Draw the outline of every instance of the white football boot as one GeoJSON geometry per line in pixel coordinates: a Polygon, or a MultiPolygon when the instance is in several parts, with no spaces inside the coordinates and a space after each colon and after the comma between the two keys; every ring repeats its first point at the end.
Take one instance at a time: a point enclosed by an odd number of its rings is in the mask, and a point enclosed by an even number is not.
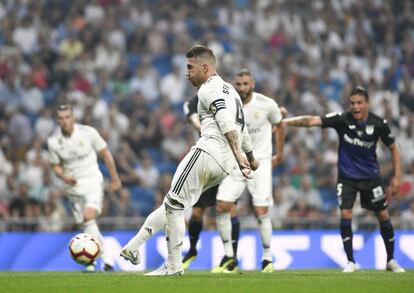
{"type": "Polygon", "coordinates": [[[169,269],[166,264],[164,264],[159,268],[151,272],[145,274],[145,276],[157,276],[176,275],[182,275],[184,274],[184,270],[183,269],[173,270],[169,269]]]}
{"type": "Polygon", "coordinates": [[[387,262],[386,269],[388,271],[394,272],[397,273],[403,273],[406,271],[393,259],[391,259],[391,260],[387,262]]]}
{"type": "Polygon", "coordinates": [[[138,250],[134,250],[134,251],[125,246],[126,247],[123,247],[121,251],[120,256],[126,260],[131,262],[134,265],[138,265],[141,261],[140,254],[138,250]]]}
{"type": "Polygon", "coordinates": [[[352,273],[356,271],[357,269],[358,271],[358,269],[357,265],[353,262],[349,261],[345,267],[342,272],[345,273],[352,273]]]}

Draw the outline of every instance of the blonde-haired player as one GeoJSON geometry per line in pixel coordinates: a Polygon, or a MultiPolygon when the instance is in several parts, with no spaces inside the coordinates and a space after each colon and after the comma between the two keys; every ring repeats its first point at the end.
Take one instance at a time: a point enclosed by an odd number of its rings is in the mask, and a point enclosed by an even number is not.
{"type": "MultiPolygon", "coordinates": [[[[76,222],[83,225],[84,232],[93,236],[98,240],[101,245],[101,252],[100,256],[103,260],[105,272],[113,269],[111,263],[105,252],[102,235],[96,223],[96,217],[101,213],[103,198],[103,185],[104,181],[102,173],[100,172],[97,160],[97,153],[103,160],[107,167],[111,177],[111,181],[110,188],[112,192],[120,190],[122,185],[117,173],[113,158],[105,142],[96,129],[90,126],[75,123],[73,111],[72,107],[68,104],[60,104],[57,109],[57,120],[59,127],[48,139],[49,161],[55,174],[65,183],[65,187],[72,205],[72,209],[76,222]]],[[[95,263],[86,267],[86,271],[95,271],[95,263]]]]}

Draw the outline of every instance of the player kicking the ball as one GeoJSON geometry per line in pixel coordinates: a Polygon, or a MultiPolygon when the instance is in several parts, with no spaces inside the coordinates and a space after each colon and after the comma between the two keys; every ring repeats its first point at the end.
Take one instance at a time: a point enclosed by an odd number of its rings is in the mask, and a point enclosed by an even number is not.
{"type": "Polygon", "coordinates": [[[197,94],[199,98],[198,111],[201,122],[201,137],[180,163],[174,175],[170,190],[165,196],[163,204],[149,216],[135,237],[130,240],[122,250],[120,255],[134,264],[138,264],[140,260],[138,248],[155,232],[161,229],[166,220],[165,231],[167,243],[168,255],[165,265],[146,275],[183,275],[181,250],[185,232],[184,210],[193,206],[198,200],[202,192],[220,183],[231,171],[236,163],[244,177],[249,178],[251,170],[256,170],[259,164],[253,155],[251,142],[244,120],[244,115],[239,95],[230,84],[226,83],[216,72],[216,59],[212,51],[205,46],[197,45],[189,49],[186,54],[187,60],[187,76],[189,80],[198,90],[197,94]],[[246,157],[242,153],[242,149],[246,157]]]}

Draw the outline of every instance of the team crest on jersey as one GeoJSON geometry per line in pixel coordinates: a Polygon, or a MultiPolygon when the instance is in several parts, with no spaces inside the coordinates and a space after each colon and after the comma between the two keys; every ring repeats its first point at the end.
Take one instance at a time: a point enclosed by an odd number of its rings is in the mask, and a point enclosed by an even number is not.
{"type": "Polygon", "coordinates": [[[365,131],[367,135],[372,135],[374,132],[374,126],[372,125],[367,125],[365,131]]]}
{"type": "Polygon", "coordinates": [[[60,138],[59,137],[58,142],[61,146],[63,144],[63,140],[64,139],[60,138]]]}
{"type": "Polygon", "coordinates": [[[80,141],[79,144],[80,147],[83,147],[84,146],[84,142],[82,141],[80,141]]]}
{"type": "Polygon", "coordinates": [[[255,112],[254,115],[255,118],[258,119],[260,118],[260,113],[259,112],[255,112]]]}
{"type": "Polygon", "coordinates": [[[357,133],[357,134],[360,138],[363,134],[363,131],[358,130],[357,133]]]}
{"type": "Polygon", "coordinates": [[[213,104],[212,103],[210,107],[210,111],[212,114],[216,114],[217,110],[217,107],[213,104]]]}
{"type": "Polygon", "coordinates": [[[354,125],[349,125],[349,127],[348,125],[349,129],[353,130],[354,129],[357,127],[354,125]]]}

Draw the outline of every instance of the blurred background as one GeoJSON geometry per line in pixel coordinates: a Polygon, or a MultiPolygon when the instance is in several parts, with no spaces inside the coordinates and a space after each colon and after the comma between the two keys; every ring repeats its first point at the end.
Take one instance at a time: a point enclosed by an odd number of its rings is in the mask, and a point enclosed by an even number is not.
{"type": "MultiPolygon", "coordinates": [[[[256,79],[256,90],[274,98],[279,105],[288,108],[289,116],[347,110],[347,94],[354,85],[366,86],[371,96],[371,111],[387,119],[402,151],[403,181],[399,198],[392,199],[389,209],[396,229],[414,229],[414,4],[408,0],[327,0],[323,1],[295,0],[169,0],[93,0],[89,1],[69,0],[0,0],[0,231],[63,231],[76,229],[68,201],[47,163],[46,140],[56,126],[53,109],[59,101],[69,100],[75,107],[76,121],[95,126],[110,145],[124,188],[117,194],[106,193],[102,216],[99,221],[103,230],[136,230],[148,214],[162,202],[177,164],[198,138],[182,113],[182,104],[196,93],[185,77],[185,51],[195,43],[205,44],[213,49],[218,59],[218,73],[230,82],[238,70],[246,66],[256,79]]],[[[289,128],[286,132],[285,161],[274,173],[274,205],[271,215],[275,229],[323,229],[337,228],[339,219],[336,204],[337,137],[335,131],[289,128]]],[[[244,196],[238,204],[242,228],[253,228],[257,226],[249,197],[244,196]]],[[[370,230],[377,227],[376,219],[356,203],[353,223],[356,228],[370,230]]],[[[380,144],[378,155],[386,184],[393,170],[389,152],[380,144]]],[[[212,208],[206,215],[205,227],[215,229],[215,214],[212,208]]],[[[109,176],[104,164],[100,164],[104,175],[109,176]]]]}

